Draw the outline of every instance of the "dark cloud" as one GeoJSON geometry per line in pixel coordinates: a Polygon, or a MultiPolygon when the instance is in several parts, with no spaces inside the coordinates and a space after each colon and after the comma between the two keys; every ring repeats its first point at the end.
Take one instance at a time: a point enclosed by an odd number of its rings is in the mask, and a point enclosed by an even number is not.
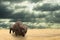
{"type": "Polygon", "coordinates": [[[5,1],[16,2],[21,2],[26,1],[35,2],[35,3],[40,1],[44,1],[42,0],[0,0],[0,2],[5,1]]]}
{"type": "Polygon", "coordinates": [[[55,17],[58,18],[60,18],[60,11],[58,12],[54,11],[56,12],[53,12],[55,17]]]}
{"type": "Polygon", "coordinates": [[[35,3],[36,3],[40,1],[44,1],[42,0],[28,0],[35,3]]]}
{"type": "Polygon", "coordinates": [[[15,6],[16,9],[25,8],[27,7],[25,6],[15,6]]]}
{"type": "Polygon", "coordinates": [[[0,0],[0,2],[6,1],[15,2],[21,2],[26,0],[0,0]]]}
{"type": "MultiPolygon", "coordinates": [[[[26,8],[26,6],[19,6],[17,5],[12,8],[13,9],[8,9],[6,8],[11,6],[10,5],[8,6],[1,4],[0,7],[0,18],[8,18],[19,19],[20,18],[24,20],[26,19],[35,18],[45,17],[47,15],[43,14],[39,14],[36,16],[34,11],[34,15],[33,12],[29,13],[31,12],[25,10],[25,9],[22,8],[26,8]],[[18,10],[16,10],[16,9],[24,9],[22,11],[19,10],[19,12],[16,12],[14,15],[13,12],[18,10]],[[31,14],[31,15],[30,16],[30,14],[31,14]]],[[[12,6],[13,6],[13,5],[12,4],[12,6]]]]}
{"type": "Polygon", "coordinates": [[[41,5],[43,6],[38,6],[35,8],[34,9],[34,10],[39,11],[53,11],[60,10],[60,5],[55,4],[57,5],[47,4],[49,3],[45,4],[41,5]]]}
{"type": "Polygon", "coordinates": [[[18,12],[12,15],[11,18],[16,19],[21,19],[23,21],[31,21],[31,18],[33,18],[29,15],[32,15],[27,12],[21,11],[22,12],[18,12]]]}
{"type": "Polygon", "coordinates": [[[0,5],[0,18],[9,18],[12,13],[12,11],[7,10],[5,5],[1,4],[0,5]]]}

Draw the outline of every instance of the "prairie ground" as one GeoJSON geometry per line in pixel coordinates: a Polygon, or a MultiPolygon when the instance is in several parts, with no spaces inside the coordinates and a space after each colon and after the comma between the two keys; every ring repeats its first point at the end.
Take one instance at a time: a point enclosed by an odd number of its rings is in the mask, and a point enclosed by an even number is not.
{"type": "Polygon", "coordinates": [[[25,37],[20,36],[16,36],[12,33],[13,34],[9,34],[9,29],[0,29],[0,40],[60,40],[60,29],[28,29],[28,31],[25,36],[25,37]]]}

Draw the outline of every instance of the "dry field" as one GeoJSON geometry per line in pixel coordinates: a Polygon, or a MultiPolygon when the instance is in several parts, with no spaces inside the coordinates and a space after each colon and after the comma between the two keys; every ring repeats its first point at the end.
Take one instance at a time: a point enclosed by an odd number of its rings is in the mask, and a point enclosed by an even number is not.
{"type": "Polygon", "coordinates": [[[9,29],[0,29],[0,40],[60,40],[60,29],[28,29],[28,31],[25,37],[19,36],[16,37],[13,33],[11,34],[9,34],[9,29]]]}

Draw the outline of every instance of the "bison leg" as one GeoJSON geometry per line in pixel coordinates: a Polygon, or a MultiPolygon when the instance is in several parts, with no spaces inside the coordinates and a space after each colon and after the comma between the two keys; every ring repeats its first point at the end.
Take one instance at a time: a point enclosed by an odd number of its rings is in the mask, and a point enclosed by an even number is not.
{"type": "Polygon", "coordinates": [[[21,35],[24,37],[25,36],[25,32],[23,31],[22,30],[21,35]]]}
{"type": "Polygon", "coordinates": [[[15,30],[15,34],[17,37],[18,34],[15,30]]]}
{"type": "Polygon", "coordinates": [[[10,28],[10,34],[12,30],[14,34],[14,29],[12,28],[10,28]]]}
{"type": "Polygon", "coordinates": [[[24,37],[25,35],[23,32],[22,36],[24,37]]]}
{"type": "Polygon", "coordinates": [[[27,30],[24,32],[27,33],[27,30]]]}
{"type": "Polygon", "coordinates": [[[13,32],[14,34],[14,30],[12,30],[13,32]]]}
{"type": "Polygon", "coordinates": [[[8,33],[11,33],[12,28],[10,28],[10,32],[8,33]]]}

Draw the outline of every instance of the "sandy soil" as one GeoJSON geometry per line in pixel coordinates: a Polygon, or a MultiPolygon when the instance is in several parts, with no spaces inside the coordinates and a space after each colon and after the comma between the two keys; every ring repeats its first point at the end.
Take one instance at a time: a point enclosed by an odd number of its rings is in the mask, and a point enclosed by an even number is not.
{"type": "Polygon", "coordinates": [[[0,40],[60,40],[60,29],[28,29],[28,31],[25,37],[20,36],[16,36],[12,33],[13,34],[9,34],[9,29],[0,29],[0,40]]]}

